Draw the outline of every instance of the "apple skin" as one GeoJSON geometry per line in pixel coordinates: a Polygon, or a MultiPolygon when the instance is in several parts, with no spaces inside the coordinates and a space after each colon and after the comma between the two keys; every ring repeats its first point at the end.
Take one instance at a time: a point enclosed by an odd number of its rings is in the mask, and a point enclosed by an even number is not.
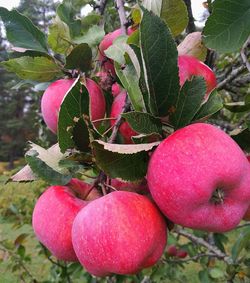
{"type": "Polygon", "coordinates": [[[120,85],[116,82],[112,85],[111,91],[114,98],[115,97],[120,94],[122,90],[121,89],[120,85]]]}
{"type": "MultiPolygon", "coordinates": [[[[113,42],[118,36],[122,35],[122,29],[118,29],[105,35],[99,46],[99,50],[98,59],[101,63],[102,69],[107,72],[108,72],[113,76],[115,76],[115,71],[113,61],[105,56],[105,52],[104,51],[110,47],[113,43],[113,42]]],[[[129,35],[133,33],[134,31],[134,29],[130,27],[127,30],[127,34],[129,35]]]]}
{"type": "Polygon", "coordinates": [[[111,185],[119,191],[127,191],[139,193],[148,193],[148,190],[147,183],[145,179],[138,183],[134,182],[127,182],[117,179],[111,179],[111,185]]]}
{"type": "MultiPolygon", "coordinates": [[[[110,116],[111,118],[119,118],[117,117],[121,114],[126,98],[126,93],[127,92],[123,91],[121,93],[116,96],[111,107],[111,111],[110,116]]],[[[119,131],[123,138],[124,138],[124,142],[127,144],[132,144],[133,142],[131,138],[133,136],[139,135],[129,126],[128,122],[124,121],[126,122],[122,122],[119,128],[119,131]]],[[[115,124],[116,120],[114,119],[112,119],[110,122],[112,127],[115,124]]]]}
{"type": "Polygon", "coordinates": [[[206,83],[207,87],[207,89],[205,99],[207,99],[214,88],[217,86],[216,77],[214,73],[207,65],[200,61],[196,58],[192,56],[184,55],[179,55],[178,58],[179,76],[180,80],[180,84],[182,87],[186,80],[190,80],[192,76],[199,76],[203,77],[206,83]]]}
{"type": "MultiPolygon", "coordinates": [[[[60,79],[50,84],[44,93],[42,97],[41,104],[41,109],[43,118],[45,122],[48,127],[52,132],[57,133],[58,115],[60,110],[60,106],[63,100],[65,95],[72,85],[74,83],[74,79],[60,79]]],[[[105,114],[106,104],[104,96],[100,88],[94,81],[90,79],[86,79],[86,87],[89,93],[90,97],[90,112],[91,120],[95,120],[103,118],[105,114]]],[[[97,122],[94,126],[98,126],[97,122]]]]}
{"type": "MultiPolygon", "coordinates": [[[[244,220],[249,221],[250,221],[250,205],[249,207],[243,218],[244,220]]],[[[250,155],[248,155],[247,158],[250,164],[250,155]]],[[[250,189],[250,184],[249,187],[250,189]]],[[[250,169],[250,166],[249,167],[250,169]]]]}
{"type": "Polygon", "coordinates": [[[167,228],[163,217],[155,205],[148,199],[144,196],[135,193],[129,192],[116,191],[94,201],[80,211],[74,221],[72,231],[72,239],[75,252],[80,262],[87,271],[93,275],[102,277],[112,274],[136,274],[142,269],[153,265],[159,260],[165,248],[167,237],[167,228]]]}
{"type": "Polygon", "coordinates": [[[249,188],[250,178],[249,164],[244,154],[238,145],[225,133],[221,130],[211,125],[203,123],[196,123],[178,130],[164,140],[156,149],[150,159],[147,175],[148,186],[154,200],[165,216],[175,223],[187,227],[200,230],[215,232],[223,232],[228,231],[237,226],[244,215],[250,203],[250,192],[249,188]],[[211,198],[217,188],[221,190],[223,202],[211,198]]]}
{"type": "Polygon", "coordinates": [[[71,235],[72,225],[77,213],[89,203],[89,201],[100,197],[97,191],[93,190],[89,193],[91,186],[88,184],[76,179],[72,179],[70,183],[66,186],[51,186],[41,195],[36,204],[33,212],[32,221],[32,225],[36,236],[41,243],[48,248],[53,255],[60,260],[69,261],[77,261],[77,258],[73,248],[71,235]],[[77,195],[86,199],[86,200],[78,198],[77,195]]]}

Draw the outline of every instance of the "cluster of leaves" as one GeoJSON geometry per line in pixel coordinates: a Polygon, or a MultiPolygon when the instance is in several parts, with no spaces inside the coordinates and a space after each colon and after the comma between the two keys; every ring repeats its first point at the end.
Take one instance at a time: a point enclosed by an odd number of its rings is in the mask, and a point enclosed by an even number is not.
{"type": "MultiPolygon", "coordinates": [[[[149,152],[157,146],[160,141],[177,129],[197,121],[204,121],[222,109],[223,105],[219,93],[215,90],[205,102],[206,85],[202,78],[195,77],[180,88],[177,63],[178,52],[175,39],[188,25],[188,16],[185,4],[182,0],[154,1],[145,0],[139,5],[127,8],[136,31],[130,36],[124,35],[119,37],[105,53],[107,57],[113,59],[118,82],[127,92],[131,106],[130,111],[121,115],[139,135],[133,137],[134,145],[123,145],[121,137],[116,139],[121,142],[114,144],[109,143],[110,134],[109,125],[105,120],[97,130],[89,118],[89,95],[84,83],[84,77],[94,77],[99,69],[96,59],[98,52],[98,46],[105,33],[101,15],[94,12],[82,18],[71,1],[64,0],[58,7],[54,21],[49,27],[48,37],[27,18],[15,10],[9,11],[0,7],[0,15],[5,25],[8,40],[13,46],[14,53],[11,59],[0,64],[8,70],[15,73],[22,79],[37,83],[41,89],[46,87],[48,83],[64,76],[75,77],[75,82],[67,94],[60,108],[58,127],[58,143],[47,150],[33,143],[26,155],[27,166],[14,176],[13,180],[22,181],[35,180],[38,176],[50,184],[66,184],[74,176],[82,176],[87,171],[96,176],[102,171],[111,178],[119,178],[130,181],[138,181],[146,175],[149,152]]],[[[240,1],[218,0],[213,2],[213,13],[207,22],[203,32],[205,45],[220,52],[231,52],[239,49],[249,36],[250,24],[250,1],[240,1]]],[[[232,250],[232,256],[237,263],[236,267],[233,262],[225,274],[219,268],[212,265],[209,256],[197,260],[204,268],[209,264],[210,269],[201,271],[199,275],[201,282],[215,282],[238,272],[239,262],[249,266],[249,260],[246,256],[239,258],[241,251],[248,248],[246,239],[250,236],[247,229],[238,240],[232,250]]],[[[181,272],[176,275],[165,269],[163,261],[149,271],[149,276],[157,282],[170,278],[181,282],[185,281],[181,272]]],[[[244,126],[234,138],[245,149],[249,148],[250,122],[244,120],[244,126]]],[[[239,112],[249,110],[249,98],[247,95],[244,104],[225,104],[227,110],[239,112]]],[[[204,252],[201,247],[194,247],[190,241],[185,246],[191,256],[204,252]]],[[[226,240],[225,236],[215,235],[215,244],[223,251],[226,240]]],[[[204,46],[192,55],[205,59],[204,46]]],[[[111,94],[106,92],[107,108],[107,117],[112,101],[111,94]]],[[[137,282],[148,274],[142,274],[133,282],[137,282]]],[[[162,259],[172,265],[171,259],[167,258],[162,259]]],[[[183,266],[181,262],[177,264],[180,271],[183,266]]],[[[245,271],[244,276],[249,276],[245,271]]]]}

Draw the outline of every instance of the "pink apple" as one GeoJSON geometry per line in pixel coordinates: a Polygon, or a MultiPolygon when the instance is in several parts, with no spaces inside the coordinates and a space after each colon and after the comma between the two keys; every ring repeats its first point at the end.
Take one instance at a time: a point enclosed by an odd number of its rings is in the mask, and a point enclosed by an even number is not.
{"type": "Polygon", "coordinates": [[[120,86],[116,81],[112,86],[111,92],[112,92],[113,97],[115,97],[122,92],[122,90],[120,86]]]}
{"type": "MultiPolygon", "coordinates": [[[[250,221],[250,205],[249,207],[243,218],[244,220],[249,221],[250,221]]],[[[250,155],[248,155],[247,158],[250,164],[250,155]]],[[[250,188],[250,183],[249,185],[249,190],[250,188]]],[[[250,166],[249,167],[250,169],[250,166]]]]}
{"type": "Polygon", "coordinates": [[[147,193],[148,191],[147,183],[145,179],[143,181],[137,182],[127,182],[117,179],[112,179],[111,181],[111,185],[119,191],[127,191],[141,193],[147,193]]]}
{"type": "MultiPolygon", "coordinates": [[[[99,52],[98,59],[101,63],[103,71],[110,72],[111,75],[115,76],[115,71],[114,67],[113,60],[110,59],[106,57],[105,52],[105,50],[109,48],[113,43],[113,42],[118,36],[122,35],[122,30],[120,29],[118,29],[105,35],[99,46],[99,52]]],[[[127,32],[128,34],[129,35],[133,33],[133,28],[128,28],[127,32]]]]}
{"type": "MultiPolygon", "coordinates": [[[[110,117],[113,118],[118,118],[118,117],[121,113],[124,105],[125,103],[126,96],[126,92],[124,91],[115,97],[111,109],[110,117]]],[[[124,140],[126,144],[130,144],[133,143],[131,137],[134,136],[138,135],[129,125],[127,122],[123,122],[120,127],[119,130],[120,133],[124,139],[124,140]]],[[[112,126],[115,124],[116,120],[114,119],[111,120],[111,124],[112,126]]]]}
{"type": "MultiPolygon", "coordinates": [[[[67,91],[70,89],[75,79],[62,79],[51,83],[44,93],[42,97],[41,104],[42,115],[45,122],[48,127],[52,132],[56,133],[57,131],[58,116],[61,104],[67,91]]],[[[86,79],[86,87],[89,93],[90,97],[90,112],[91,120],[95,120],[102,119],[105,115],[105,111],[106,105],[104,96],[100,88],[94,81],[90,79],[86,79]]],[[[98,123],[94,125],[98,126],[98,123]]]]}
{"type": "Polygon", "coordinates": [[[137,273],[142,269],[154,265],[160,258],[164,250],[167,237],[167,230],[165,222],[162,216],[154,204],[146,197],[135,193],[116,191],[92,202],[88,206],[81,210],[75,219],[72,230],[72,239],[75,252],[80,262],[87,271],[96,276],[106,276],[114,273],[119,274],[133,274],[137,273]]]}
{"type": "Polygon", "coordinates": [[[88,204],[90,200],[98,198],[99,196],[98,192],[94,190],[90,193],[91,186],[88,184],[76,179],[72,179],[70,183],[66,186],[51,186],[41,195],[36,204],[33,212],[32,223],[35,234],[39,241],[50,250],[52,254],[60,260],[71,261],[77,261],[77,259],[72,244],[71,234],[72,224],[78,212],[88,204]]]}
{"type": "Polygon", "coordinates": [[[180,83],[181,87],[185,82],[186,80],[190,80],[192,76],[199,76],[203,77],[206,83],[207,87],[206,95],[205,99],[207,99],[212,90],[216,87],[217,84],[215,75],[213,71],[206,65],[202,62],[200,61],[196,58],[192,56],[185,55],[182,55],[178,56],[178,63],[179,71],[180,83]]]}
{"type": "Polygon", "coordinates": [[[250,178],[249,164],[244,154],[237,144],[225,133],[221,130],[211,125],[202,123],[196,123],[183,128],[175,132],[163,141],[156,149],[151,157],[148,168],[147,176],[148,186],[154,200],[164,214],[173,222],[180,225],[196,229],[214,232],[223,232],[228,231],[236,227],[244,215],[250,204],[250,192],[249,188],[250,178]]]}

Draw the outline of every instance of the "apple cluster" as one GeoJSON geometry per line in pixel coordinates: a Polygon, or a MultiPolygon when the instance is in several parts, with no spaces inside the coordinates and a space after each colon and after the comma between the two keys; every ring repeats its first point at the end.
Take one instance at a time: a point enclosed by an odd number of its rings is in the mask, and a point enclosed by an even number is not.
{"type": "MultiPolygon", "coordinates": [[[[49,249],[54,256],[61,260],[68,261],[79,261],[86,270],[96,276],[106,276],[112,274],[134,274],[145,268],[152,266],[160,259],[166,248],[167,240],[167,231],[166,218],[174,223],[185,227],[212,232],[222,233],[235,228],[242,219],[250,220],[250,160],[233,140],[224,132],[216,127],[206,123],[195,123],[176,131],[161,142],[151,155],[145,180],[139,183],[131,183],[112,178],[110,185],[116,190],[103,196],[93,185],[74,178],[65,186],[50,186],[39,198],[35,206],[33,214],[33,228],[39,241],[49,249]]],[[[43,95],[41,103],[42,114],[45,122],[52,132],[57,133],[58,115],[62,101],[74,82],[74,79],[62,79],[52,83],[47,89],[43,95]]],[[[193,76],[201,76],[205,79],[207,87],[205,102],[216,85],[216,79],[212,70],[202,62],[191,56],[181,55],[178,59],[179,74],[181,86],[193,76]]],[[[102,89],[96,82],[91,79],[87,78],[85,83],[90,97],[90,121],[101,120],[106,116],[106,104],[102,89]]],[[[112,60],[106,58],[104,52],[112,43],[115,38],[121,34],[121,30],[117,30],[105,36],[99,47],[99,57],[102,67],[102,75],[115,77],[115,72],[112,60]]],[[[112,127],[122,111],[126,97],[126,91],[115,81],[111,87],[113,99],[110,115],[112,127]]],[[[133,143],[131,137],[138,134],[131,128],[127,122],[122,122],[119,132],[127,145],[133,143]]],[[[182,258],[187,257],[187,252],[181,249],[177,250],[175,246],[168,246],[167,253],[171,256],[182,258]]],[[[129,28],[129,34],[134,31],[129,28]]],[[[97,128],[99,122],[94,122],[97,128]]]]}

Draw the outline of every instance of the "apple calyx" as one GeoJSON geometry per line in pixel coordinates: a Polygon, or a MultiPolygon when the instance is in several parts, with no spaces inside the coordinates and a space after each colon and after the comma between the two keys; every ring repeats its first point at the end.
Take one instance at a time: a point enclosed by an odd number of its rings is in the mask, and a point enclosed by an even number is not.
{"type": "Polygon", "coordinates": [[[213,193],[210,201],[214,204],[216,205],[221,204],[225,201],[224,200],[225,195],[224,190],[220,188],[216,188],[216,189],[213,193]]]}

